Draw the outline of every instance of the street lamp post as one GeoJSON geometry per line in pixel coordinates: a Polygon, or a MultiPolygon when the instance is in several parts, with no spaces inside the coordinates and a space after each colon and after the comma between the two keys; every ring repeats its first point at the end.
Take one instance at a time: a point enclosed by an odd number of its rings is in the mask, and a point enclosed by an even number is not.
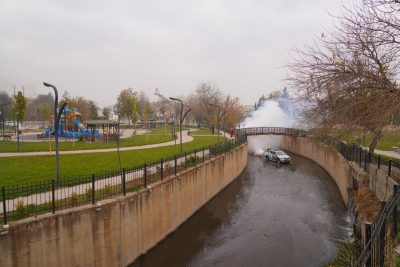
{"type": "MultiPolygon", "coordinates": [[[[43,82],[44,86],[48,87],[52,87],[55,93],[55,100],[54,119],[54,127],[55,127],[54,131],[55,135],[56,153],[56,159],[57,179],[57,185],[58,187],[60,186],[60,182],[59,163],[59,159],[58,140],[58,131],[59,121],[61,116],[57,116],[58,95],[58,92],[56,87],[55,86],[45,82],[43,82]]],[[[68,103],[67,102],[65,102],[62,107],[60,111],[60,115],[68,103]]],[[[50,136],[50,131],[49,134],[50,136]]]]}
{"type": "Polygon", "coordinates": [[[5,125],[5,121],[4,117],[5,117],[2,107],[11,103],[13,102],[11,101],[9,102],[8,102],[0,104],[0,108],[2,117],[3,127],[2,126],[3,132],[3,142],[5,139],[5,131],[4,127],[5,125]]]}
{"type": "Polygon", "coordinates": [[[174,113],[172,113],[171,116],[171,122],[172,120],[171,125],[171,132],[172,140],[174,140],[174,113]]]}
{"type": "Polygon", "coordinates": [[[169,97],[169,99],[173,100],[178,101],[181,103],[180,122],[180,152],[182,156],[182,123],[185,117],[191,110],[190,108],[184,115],[183,117],[183,103],[180,99],[176,99],[176,98],[169,97]]]}
{"type": "Polygon", "coordinates": [[[224,127],[223,126],[224,129],[224,138],[225,136],[225,119],[231,115],[231,113],[229,113],[229,114],[224,116],[224,125],[223,123],[224,127]]]}
{"type": "Polygon", "coordinates": [[[148,127],[145,128],[149,127],[148,128],[146,132],[146,140],[148,143],[148,134],[150,127],[149,120],[150,116],[148,113],[147,118],[147,123],[144,125],[148,127]]]}
{"type": "Polygon", "coordinates": [[[209,104],[218,108],[218,144],[219,142],[219,133],[220,135],[219,129],[220,119],[225,113],[226,112],[225,109],[218,106],[219,105],[213,104],[209,104]],[[222,109],[225,111],[221,114],[221,117],[220,115],[221,109],[222,109]]]}
{"type": "Polygon", "coordinates": [[[17,113],[17,139],[18,153],[20,151],[19,146],[19,112],[17,111],[16,115],[17,113]]]}

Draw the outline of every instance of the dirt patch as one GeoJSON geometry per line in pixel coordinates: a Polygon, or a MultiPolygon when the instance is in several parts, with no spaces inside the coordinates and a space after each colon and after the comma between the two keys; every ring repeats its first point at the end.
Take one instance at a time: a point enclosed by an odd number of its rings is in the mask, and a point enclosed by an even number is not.
{"type": "Polygon", "coordinates": [[[366,187],[354,192],[354,199],[358,205],[358,211],[365,217],[367,221],[374,222],[375,222],[378,217],[381,206],[381,202],[370,189],[371,188],[366,187]]]}

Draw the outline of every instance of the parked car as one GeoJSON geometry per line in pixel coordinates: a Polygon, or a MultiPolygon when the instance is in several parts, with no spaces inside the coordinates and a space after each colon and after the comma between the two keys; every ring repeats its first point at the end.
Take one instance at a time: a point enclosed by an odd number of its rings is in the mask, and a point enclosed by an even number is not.
{"type": "Polygon", "coordinates": [[[264,151],[263,155],[267,160],[280,163],[291,163],[291,159],[290,156],[289,156],[282,151],[280,150],[275,150],[269,149],[266,151],[264,151]]]}
{"type": "Polygon", "coordinates": [[[16,126],[17,124],[17,122],[15,121],[6,121],[6,124],[4,125],[9,126],[16,126]]]}

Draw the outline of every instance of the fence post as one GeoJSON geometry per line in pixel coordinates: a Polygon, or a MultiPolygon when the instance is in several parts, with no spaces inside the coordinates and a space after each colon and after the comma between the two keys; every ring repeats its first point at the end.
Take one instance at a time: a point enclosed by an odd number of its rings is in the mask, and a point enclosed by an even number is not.
{"type": "MultiPolygon", "coordinates": [[[[2,186],[2,191],[3,207],[4,223],[5,226],[7,224],[6,205],[5,187],[6,186],[2,186]]],[[[53,180],[53,189],[54,187],[54,178],[53,180]]]]}
{"type": "Polygon", "coordinates": [[[217,157],[217,144],[215,144],[215,157],[217,157]]]}
{"type": "Polygon", "coordinates": [[[177,175],[177,159],[176,154],[174,158],[175,162],[175,175],[177,175]]]}
{"type": "Polygon", "coordinates": [[[123,190],[123,194],[125,197],[126,193],[126,175],[125,168],[123,168],[122,184],[123,190]]]}
{"type": "Polygon", "coordinates": [[[195,148],[194,157],[194,162],[196,168],[197,165],[197,151],[195,148]]]}
{"type": "Polygon", "coordinates": [[[163,158],[161,158],[161,181],[163,181],[163,158]]]}
{"type": "Polygon", "coordinates": [[[94,206],[95,202],[95,175],[93,172],[92,177],[92,203],[94,206]]]}
{"type": "Polygon", "coordinates": [[[380,154],[378,157],[378,169],[380,169],[380,154]]]}
{"type": "Polygon", "coordinates": [[[365,154],[364,158],[365,156],[364,161],[364,169],[366,172],[367,166],[367,154],[365,154]]]}
{"type": "Polygon", "coordinates": [[[52,182],[52,211],[54,215],[55,213],[55,182],[53,177],[52,182]]]}
{"type": "Polygon", "coordinates": [[[368,152],[368,158],[369,156],[368,162],[370,165],[371,161],[371,153],[368,152]]]}
{"type": "MultiPolygon", "coordinates": [[[[380,239],[379,244],[379,255],[380,253],[379,260],[380,266],[384,267],[385,255],[384,251],[385,245],[386,226],[386,219],[384,219],[384,221],[380,230],[380,234],[379,235],[380,239]]],[[[385,201],[381,201],[381,206],[382,214],[379,216],[385,216],[385,201]]]]}
{"type": "Polygon", "coordinates": [[[397,237],[398,233],[398,197],[398,190],[399,186],[398,185],[394,185],[394,188],[393,199],[395,199],[396,203],[394,209],[393,219],[394,221],[394,236],[397,237]]]}
{"type": "Polygon", "coordinates": [[[389,178],[391,174],[391,167],[392,163],[391,165],[392,161],[393,160],[389,160],[388,173],[389,178]]]}
{"type": "MultiPolygon", "coordinates": [[[[371,238],[372,232],[372,224],[370,222],[366,222],[365,225],[365,245],[367,245],[371,238]]],[[[371,258],[372,254],[371,252],[369,256],[367,259],[366,263],[366,267],[371,267],[371,258]]],[[[365,249],[370,251],[372,252],[372,246],[370,243],[369,249],[367,246],[365,249]]]]}
{"type": "Polygon", "coordinates": [[[361,168],[362,162],[362,151],[360,148],[359,159],[359,165],[361,168]]]}
{"type": "Polygon", "coordinates": [[[211,145],[209,145],[209,160],[211,160],[211,145]]]}
{"type": "Polygon", "coordinates": [[[148,187],[147,186],[147,163],[144,163],[144,188],[148,187]]]}
{"type": "Polygon", "coordinates": [[[187,170],[187,153],[185,150],[185,170],[187,170]]]}

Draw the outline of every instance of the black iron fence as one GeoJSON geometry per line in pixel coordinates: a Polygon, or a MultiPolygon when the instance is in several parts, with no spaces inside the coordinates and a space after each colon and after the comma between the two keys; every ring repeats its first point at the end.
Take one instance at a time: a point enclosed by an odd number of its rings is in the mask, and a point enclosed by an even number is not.
{"type": "MultiPolygon", "coordinates": [[[[388,266],[391,259],[385,257],[393,253],[395,241],[398,235],[398,229],[399,221],[398,210],[400,194],[400,186],[394,185],[393,195],[389,202],[381,201],[381,209],[377,221],[373,223],[366,223],[365,230],[366,244],[356,262],[348,263],[348,266],[362,267],[367,266],[388,266]]],[[[399,181],[400,164],[394,161],[385,159],[378,155],[371,154],[367,150],[353,144],[349,146],[343,142],[326,135],[318,134],[314,134],[302,132],[302,136],[312,138],[329,145],[335,147],[338,152],[349,161],[354,161],[358,166],[362,168],[368,173],[370,172],[370,165],[374,165],[379,169],[395,180],[399,181]]]]}
{"type": "Polygon", "coordinates": [[[247,135],[239,135],[234,139],[210,146],[197,149],[190,151],[185,151],[183,155],[178,155],[155,162],[116,170],[61,179],[59,188],[56,185],[54,179],[46,181],[12,186],[2,186],[0,194],[0,224],[7,224],[8,221],[17,220],[31,216],[52,212],[82,205],[91,204],[95,205],[99,201],[137,191],[153,183],[163,179],[170,175],[175,175],[179,172],[188,168],[196,166],[201,163],[229,152],[247,142],[247,135]]]}

